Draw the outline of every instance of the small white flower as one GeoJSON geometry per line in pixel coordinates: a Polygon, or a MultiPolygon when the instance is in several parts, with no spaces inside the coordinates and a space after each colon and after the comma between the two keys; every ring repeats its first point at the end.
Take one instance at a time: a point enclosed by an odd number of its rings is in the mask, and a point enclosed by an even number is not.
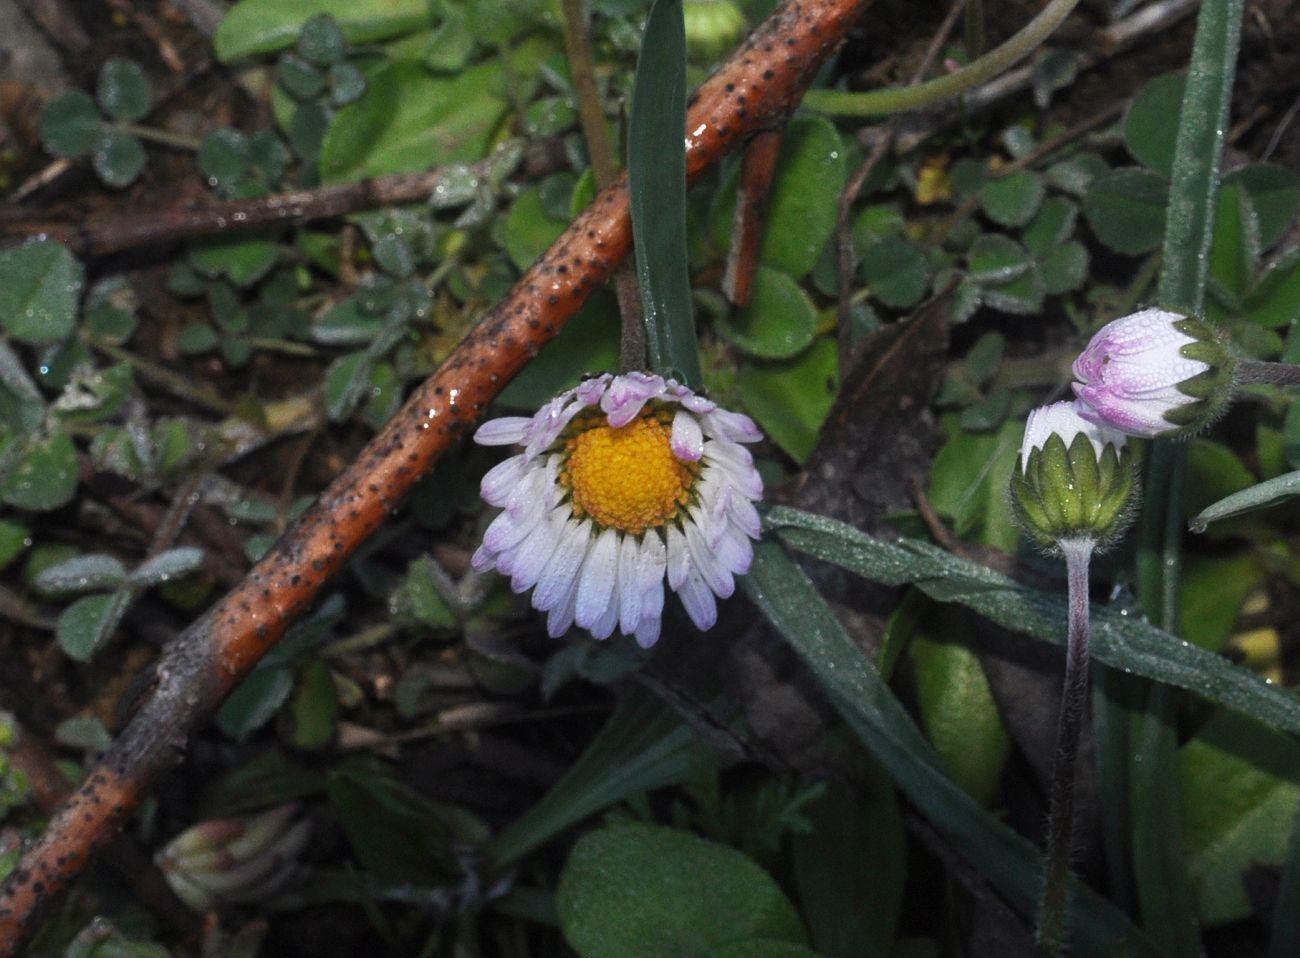
{"type": "Polygon", "coordinates": [[[1106,444],[1113,444],[1119,451],[1125,448],[1127,438],[1124,433],[1104,425],[1100,425],[1081,417],[1078,403],[1059,402],[1035,408],[1028,415],[1020,453],[1020,465],[1022,471],[1027,468],[1030,454],[1035,449],[1041,449],[1052,435],[1059,435],[1068,449],[1078,434],[1083,434],[1088,438],[1098,458],[1102,455],[1106,444]]]}
{"type": "Polygon", "coordinates": [[[753,503],[762,497],[764,486],[744,445],[762,437],[749,417],[724,410],[685,387],[654,374],[635,372],[619,376],[603,374],[559,395],[531,417],[508,417],[485,422],[473,438],[482,445],[523,445],[523,450],[486,473],[480,489],[484,500],[505,510],[491,522],[472,561],[476,571],[499,570],[518,594],[532,589],[532,606],[548,614],[548,633],[557,638],[575,624],[603,640],[617,629],[647,648],[659,638],[666,580],[697,627],[705,631],[716,622],[716,597],[727,598],[734,592],[734,576],[748,571],[753,555],[751,540],[760,536],[760,519],[753,503]]]}

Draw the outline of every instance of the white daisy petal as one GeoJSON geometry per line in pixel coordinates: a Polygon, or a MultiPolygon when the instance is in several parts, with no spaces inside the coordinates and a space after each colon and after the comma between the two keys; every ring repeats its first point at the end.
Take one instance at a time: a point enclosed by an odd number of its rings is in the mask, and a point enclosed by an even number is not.
{"type": "Polygon", "coordinates": [[[503,505],[509,495],[522,479],[528,467],[528,463],[523,455],[508,457],[488,471],[481,480],[480,491],[483,499],[494,505],[503,505]]]}
{"type": "Polygon", "coordinates": [[[567,589],[574,587],[589,545],[591,528],[590,522],[568,519],[555,549],[540,577],[538,585],[533,597],[533,606],[540,611],[547,611],[564,597],[567,589]]]}
{"type": "Polygon", "coordinates": [[[643,617],[638,624],[634,636],[637,643],[642,649],[648,649],[656,643],[660,635],[661,623],[661,618],[643,617]]]}
{"type": "Polygon", "coordinates": [[[638,557],[638,580],[642,591],[648,590],[663,581],[667,559],[667,549],[663,539],[656,533],[647,533],[643,539],[638,557]]]}
{"type": "Polygon", "coordinates": [[[634,632],[641,617],[641,600],[644,589],[641,583],[639,565],[641,546],[634,535],[620,535],[618,562],[619,628],[624,635],[629,635],[634,632]]]}
{"type": "Polygon", "coordinates": [[[683,534],[677,527],[673,526],[668,529],[666,570],[668,583],[674,590],[678,589],[685,580],[689,572],[690,566],[690,555],[688,546],[683,534]]]}
{"type": "Polygon", "coordinates": [[[716,602],[713,593],[705,582],[699,571],[691,567],[680,588],[675,590],[681,599],[688,615],[699,630],[706,631],[716,624],[717,614],[716,602]]]}
{"type": "Polygon", "coordinates": [[[761,537],[761,519],[752,502],[744,496],[732,496],[728,505],[728,513],[734,524],[751,538],[756,540],[761,537]]]}
{"type": "Polygon", "coordinates": [[[740,575],[748,572],[753,559],[753,547],[751,541],[739,530],[734,530],[729,534],[722,537],[713,548],[718,562],[732,573],[740,575]]]}
{"type": "Polygon", "coordinates": [[[685,525],[685,535],[689,548],[693,567],[702,577],[711,590],[721,598],[728,598],[734,593],[734,580],[729,570],[724,567],[709,547],[700,529],[693,522],[685,525]]]}
{"type": "Polygon", "coordinates": [[[699,421],[694,415],[684,410],[678,410],[673,419],[670,444],[673,453],[677,459],[686,462],[698,462],[703,455],[704,437],[699,421]]]}
{"type": "Polygon", "coordinates": [[[600,533],[589,550],[578,581],[578,589],[575,610],[575,621],[578,626],[589,629],[605,611],[615,590],[617,571],[617,533],[612,529],[607,529],[600,533]]]}
{"type": "Polygon", "coordinates": [[[480,445],[490,446],[518,444],[522,442],[532,419],[525,417],[504,417],[485,422],[475,432],[474,441],[480,445]]]}

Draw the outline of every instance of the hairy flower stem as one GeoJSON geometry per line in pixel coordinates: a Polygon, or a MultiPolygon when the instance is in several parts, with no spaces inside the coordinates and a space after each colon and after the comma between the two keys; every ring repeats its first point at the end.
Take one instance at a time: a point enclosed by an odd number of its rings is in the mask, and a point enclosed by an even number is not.
{"type": "Polygon", "coordinates": [[[1068,884],[1072,848],[1076,771],[1079,739],[1086,706],[1089,668],[1089,563],[1093,548],[1092,539],[1063,539],[1060,544],[1067,568],[1069,618],[1064,686],[1058,719],[1057,746],[1054,758],[1050,787],[1044,888],[1038,918],[1037,943],[1043,955],[1054,956],[1060,953],[1065,943],[1068,914],[1068,884]]]}
{"type": "Polygon", "coordinates": [[[1235,378],[1238,384],[1296,385],[1300,385],[1300,366],[1288,363],[1247,360],[1239,360],[1236,365],[1235,378]]]}

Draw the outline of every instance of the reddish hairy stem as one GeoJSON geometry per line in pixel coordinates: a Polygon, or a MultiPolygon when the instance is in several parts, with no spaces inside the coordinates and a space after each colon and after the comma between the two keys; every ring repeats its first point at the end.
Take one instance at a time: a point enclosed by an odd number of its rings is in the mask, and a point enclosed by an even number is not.
{"type": "MultiPolygon", "coordinates": [[[[55,817],[0,889],[0,958],[12,958],[31,931],[42,907],[51,903],[129,817],[155,776],[178,760],[187,735],[278,641],[287,626],[307,609],[319,590],[447,449],[456,444],[502,388],[608,278],[630,249],[631,232],[625,179],[603,191],[505,297],[462,341],[439,371],[414,391],[407,403],[239,585],[181,635],[161,656],[146,700],[98,766],[55,817]]],[[[689,105],[686,139],[688,177],[692,180],[753,131],[770,128],[788,116],[813,73],[835,49],[864,4],[864,0],[790,0],[775,11],[720,70],[699,89],[689,105]]]]}
{"type": "Polygon", "coordinates": [[[774,129],[759,132],[745,145],[733,224],[731,246],[723,282],[723,292],[734,305],[742,307],[749,305],[762,239],[762,226],[783,138],[782,130],[774,129]]]}

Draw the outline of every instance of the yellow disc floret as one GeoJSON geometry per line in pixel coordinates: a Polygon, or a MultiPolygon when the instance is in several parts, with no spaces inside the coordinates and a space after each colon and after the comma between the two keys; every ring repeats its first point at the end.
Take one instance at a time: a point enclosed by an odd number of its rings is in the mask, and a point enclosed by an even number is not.
{"type": "Polygon", "coordinates": [[[671,450],[671,417],[665,411],[648,411],[621,428],[610,427],[601,415],[577,424],[563,445],[566,462],[561,471],[560,481],[570,492],[575,516],[589,516],[601,526],[637,535],[671,520],[687,505],[696,470],[692,465],[678,460],[671,450]]]}

